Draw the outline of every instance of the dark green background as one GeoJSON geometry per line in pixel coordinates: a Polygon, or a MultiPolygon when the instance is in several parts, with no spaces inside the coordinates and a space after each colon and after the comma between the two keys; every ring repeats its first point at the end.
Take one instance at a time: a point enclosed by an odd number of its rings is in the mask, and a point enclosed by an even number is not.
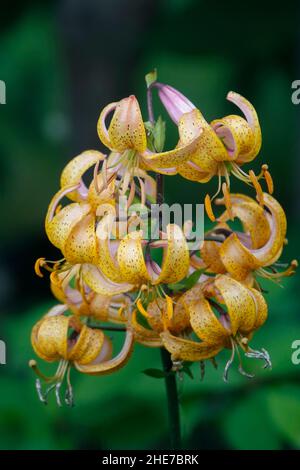
{"type": "MultiPolygon", "coordinates": [[[[145,107],[144,74],[154,67],[158,67],[159,79],[181,89],[201,110],[209,120],[236,111],[224,98],[231,89],[244,95],[255,105],[260,117],[263,134],[263,147],[254,167],[268,161],[275,181],[275,195],[287,210],[289,244],[283,255],[283,261],[298,257],[299,230],[300,108],[291,103],[291,82],[300,78],[300,30],[296,2],[282,2],[275,7],[256,0],[247,5],[243,2],[208,2],[192,0],[94,0],[76,1],[65,0],[57,2],[13,2],[10,7],[1,4],[0,33],[0,78],[7,84],[7,105],[0,105],[0,205],[1,223],[0,302],[1,306],[0,337],[7,342],[7,366],[0,366],[0,449],[69,449],[164,448],[168,446],[166,406],[163,381],[145,376],[141,371],[151,367],[159,367],[159,351],[136,348],[132,359],[123,370],[111,376],[94,378],[72,374],[77,406],[73,409],[58,409],[52,401],[47,408],[38,402],[34,388],[34,378],[26,363],[33,356],[29,340],[31,326],[54,302],[49,293],[47,281],[34,276],[33,263],[38,256],[56,256],[43,232],[43,221],[48,202],[58,187],[60,171],[68,160],[87,148],[102,149],[96,133],[96,123],[101,108],[109,102],[134,93],[145,107]]],[[[300,447],[300,367],[291,363],[291,342],[300,338],[299,282],[296,276],[283,282],[283,288],[268,283],[270,314],[267,323],[254,338],[253,346],[267,348],[273,360],[273,371],[261,371],[261,365],[248,360],[247,368],[256,372],[257,378],[250,383],[232,369],[228,386],[222,382],[222,368],[229,352],[222,354],[217,372],[208,363],[206,380],[201,383],[197,364],[193,367],[195,379],[186,378],[180,386],[184,447],[191,448],[278,449],[300,447]]],[[[207,189],[213,190],[217,182],[205,187],[176,178],[167,178],[166,186],[168,202],[201,202],[207,189]]],[[[172,146],[176,139],[175,126],[168,122],[168,146],[172,146]]]]}

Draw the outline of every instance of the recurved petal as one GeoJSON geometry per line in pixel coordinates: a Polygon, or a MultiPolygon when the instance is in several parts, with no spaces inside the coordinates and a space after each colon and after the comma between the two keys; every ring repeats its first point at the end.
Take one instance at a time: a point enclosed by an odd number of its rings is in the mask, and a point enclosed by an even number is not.
{"type": "Polygon", "coordinates": [[[218,162],[230,160],[230,157],[225,147],[212,128],[203,117],[199,110],[194,110],[191,112],[183,115],[179,123],[179,128],[180,142],[184,144],[190,141],[194,134],[195,130],[202,129],[201,137],[198,141],[198,146],[191,160],[197,166],[199,170],[208,175],[217,174],[218,168],[218,162]]]}
{"type": "Polygon", "coordinates": [[[172,172],[172,168],[176,169],[178,167],[183,163],[193,157],[193,156],[197,149],[198,144],[202,136],[201,135],[202,131],[203,130],[199,129],[198,134],[194,139],[186,144],[181,144],[181,141],[176,148],[172,150],[160,153],[153,153],[148,150],[144,152],[142,156],[143,160],[148,167],[155,172],[158,168],[162,174],[165,168],[167,172],[172,172]]]}
{"type": "Polygon", "coordinates": [[[49,362],[56,361],[60,359],[60,355],[55,351],[51,351],[51,354],[47,351],[44,352],[44,349],[40,347],[38,342],[37,339],[37,335],[41,324],[43,320],[41,320],[35,324],[32,329],[31,334],[31,344],[34,351],[37,355],[38,356],[42,359],[49,362]]]}
{"type": "Polygon", "coordinates": [[[77,339],[75,341],[73,346],[72,344],[72,340],[68,340],[71,342],[68,357],[69,361],[75,361],[81,364],[88,364],[95,360],[99,354],[103,346],[105,336],[102,330],[92,329],[84,325],[81,330],[77,339]]]}
{"type": "Polygon", "coordinates": [[[128,149],[133,149],[142,154],[146,150],[147,142],[146,133],[140,109],[136,96],[132,95],[127,98],[125,98],[118,102],[108,130],[108,134],[111,148],[119,152],[122,152],[128,149]]]}
{"type": "Polygon", "coordinates": [[[50,241],[53,245],[62,250],[67,239],[73,227],[89,212],[90,208],[87,204],[72,203],[65,207],[55,214],[55,209],[59,200],[64,194],[64,190],[60,190],[53,198],[49,206],[45,222],[45,230],[50,241]]]}
{"type": "Polygon", "coordinates": [[[129,327],[126,332],[125,340],[122,348],[118,355],[111,359],[105,359],[101,362],[101,358],[95,359],[94,363],[83,365],[76,363],[75,364],[76,369],[83,373],[91,375],[102,375],[111,373],[121,368],[127,363],[130,358],[131,354],[133,350],[134,342],[134,333],[129,327]]]}
{"type": "Polygon", "coordinates": [[[247,278],[250,272],[260,267],[260,262],[256,258],[240,241],[235,233],[234,233],[227,237],[226,239],[222,244],[219,251],[221,260],[227,271],[233,278],[237,280],[242,281],[247,278]]]}
{"type": "Polygon", "coordinates": [[[85,283],[95,292],[103,295],[110,296],[117,295],[132,290],[133,285],[126,283],[116,283],[111,281],[107,278],[104,275],[98,267],[94,265],[90,264],[84,264],[82,267],[82,276],[85,283]]]}
{"type": "Polygon", "coordinates": [[[238,330],[247,331],[253,329],[256,319],[256,305],[252,296],[248,289],[239,282],[226,275],[218,275],[215,280],[215,284],[223,298],[227,308],[230,321],[232,334],[235,335],[238,330]]]}
{"type": "Polygon", "coordinates": [[[239,155],[244,154],[250,151],[253,145],[254,141],[253,133],[251,129],[246,120],[239,116],[231,115],[223,118],[214,120],[211,125],[219,138],[221,139],[227,150],[232,159],[232,160],[236,160],[239,155]]]}
{"type": "Polygon", "coordinates": [[[164,346],[171,354],[173,360],[194,361],[199,361],[211,358],[217,355],[218,353],[223,347],[222,345],[215,345],[209,344],[205,342],[197,342],[179,337],[172,335],[169,331],[165,331],[160,334],[164,346]]]}
{"type": "Polygon", "coordinates": [[[267,318],[268,314],[268,306],[266,301],[261,293],[257,290],[253,288],[250,288],[249,291],[252,296],[253,296],[256,307],[256,318],[254,326],[254,329],[257,329],[264,324],[267,318]]]}
{"type": "Polygon", "coordinates": [[[252,161],[256,157],[260,150],[262,141],[261,131],[259,122],[257,114],[255,109],[251,103],[245,98],[237,93],[230,91],[226,98],[240,108],[244,115],[246,119],[248,124],[252,131],[252,142],[251,147],[247,152],[247,145],[243,147],[241,152],[238,157],[236,161],[239,163],[243,163],[252,161]]]}
{"type": "Polygon", "coordinates": [[[67,261],[72,264],[83,263],[94,263],[97,259],[97,242],[95,228],[95,214],[87,214],[72,228],[63,248],[62,251],[67,261]]]}
{"type": "Polygon", "coordinates": [[[138,231],[136,232],[132,232],[126,235],[120,242],[117,254],[117,258],[120,270],[121,276],[124,282],[127,282],[131,284],[141,284],[151,280],[150,276],[145,263],[142,245],[143,231],[138,231]]]}
{"type": "Polygon", "coordinates": [[[276,255],[280,255],[284,240],[286,236],[287,224],[285,213],[283,209],[276,199],[274,199],[271,195],[267,193],[263,193],[264,203],[268,210],[269,214],[267,213],[270,229],[270,237],[265,245],[257,249],[251,251],[252,255],[258,260],[261,266],[265,266],[277,260],[276,255]]]}
{"type": "MultiPolygon", "coordinates": [[[[231,210],[233,216],[239,218],[242,223],[243,227],[245,233],[249,233],[252,241],[252,248],[256,249],[262,247],[268,240],[270,236],[270,228],[267,216],[263,207],[251,198],[241,194],[230,194],[231,210]]],[[[230,216],[226,210],[220,217],[219,220],[226,221],[230,219],[230,216]]],[[[218,200],[218,204],[224,203],[224,200],[218,200]]]]}
{"type": "Polygon", "coordinates": [[[37,345],[37,352],[40,351],[47,360],[52,361],[57,359],[57,357],[67,359],[67,345],[69,322],[70,317],[67,317],[63,315],[57,315],[53,316],[47,316],[40,322],[39,327],[34,333],[35,335],[35,345],[37,345]]]}
{"type": "Polygon", "coordinates": [[[73,201],[78,202],[87,199],[88,190],[83,181],[82,177],[86,171],[100,161],[102,161],[105,159],[105,155],[98,151],[92,150],[88,150],[83,152],[79,155],[71,160],[66,166],[63,171],[61,175],[61,179],[60,183],[62,188],[67,186],[74,185],[78,184],[80,186],[74,192],[68,193],[67,197],[73,201]]]}
{"type": "Polygon", "coordinates": [[[189,267],[189,252],[187,243],[183,232],[180,227],[175,224],[169,224],[166,229],[167,233],[167,245],[164,249],[164,253],[161,272],[157,278],[153,283],[155,284],[164,283],[174,283],[179,281],[187,275],[189,267]]]}
{"type": "Polygon", "coordinates": [[[97,129],[98,135],[102,143],[107,147],[112,150],[113,148],[112,144],[110,141],[110,139],[107,127],[105,122],[107,117],[110,113],[116,109],[118,103],[114,102],[113,102],[104,107],[100,114],[97,125],[97,129]]]}
{"type": "Polygon", "coordinates": [[[226,338],[231,335],[231,331],[223,326],[218,319],[212,309],[208,301],[201,295],[198,299],[189,306],[190,319],[191,325],[194,331],[199,338],[209,344],[215,345],[221,345],[225,343],[226,338]]]}

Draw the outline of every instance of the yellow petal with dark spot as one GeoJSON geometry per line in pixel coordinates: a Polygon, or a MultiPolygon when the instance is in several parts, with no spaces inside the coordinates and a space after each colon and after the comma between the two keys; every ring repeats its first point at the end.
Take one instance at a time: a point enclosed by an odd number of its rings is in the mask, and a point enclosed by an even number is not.
{"type": "Polygon", "coordinates": [[[150,281],[150,276],[147,269],[144,258],[142,247],[142,241],[143,235],[142,231],[128,233],[121,241],[117,253],[117,258],[121,273],[121,277],[123,281],[132,284],[137,284],[139,285],[148,281],[150,281]]]}
{"type": "Polygon", "coordinates": [[[100,294],[109,296],[116,295],[132,290],[133,285],[126,283],[115,283],[106,278],[102,272],[95,265],[89,264],[83,264],[82,267],[82,276],[85,283],[95,292],[100,294]]]}
{"type": "Polygon", "coordinates": [[[112,149],[113,149],[121,153],[128,149],[133,149],[142,154],[146,150],[147,142],[145,129],[139,105],[137,100],[133,94],[130,97],[122,99],[117,105],[108,130],[109,138],[112,149]]]}
{"type": "Polygon", "coordinates": [[[97,259],[97,242],[95,228],[95,214],[88,214],[79,222],[73,227],[67,239],[64,247],[62,250],[67,261],[72,264],[83,263],[94,263],[97,259]]]}
{"type": "MultiPolygon", "coordinates": [[[[70,185],[82,183],[82,177],[86,171],[96,164],[97,162],[105,159],[105,155],[98,151],[92,150],[88,150],[81,153],[81,154],[74,158],[67,164],[62,173],[60,183],[62,188],[70,185]]],[[[66,196],[73,201],[78,202],[84,199],[82,194],[77,190],[70,193],[66,196]]],[[[86,193],[85,196],[87,196],[87,188],[83,187],[86,193]]]]}
{"type": "Polygon", "coordinates": [[[213,345],[222,344],[224,343],[224,339],[231,335],[231,331],[227,329],[222,325],[212,309],[207,299],[206,300],[202,294],[196,301],[191,304],[189,308],[191,325],[193,329],[196,334],[201,340],[213,345]]]}
{"type": "Polygon", "coordinates": [[[199,361],[211,358],[218,354],[218,352],[224,347],[221,345],[216,345],[208,344],[205,342],[197,342],[172,335],[170,332],[166,331],[160,334],[164,346],[171,354],[173,360],[194,361],[199,361]]]}
{"type": "Polygon", "coordinates": [[[167,283],[173,283],[178,282],[184,278],[187,275],[189,267],[189,252],[187,243],[183,232],[180,227],[175,224],[169,224],[166,229],[168,242],[167,246],[164,250],[163,262],[161,272],[157,279],[152,284],[167,283]]]}
{"type": "Polygon", "coordinates": [[[123,367],[127,363],[130,358],[131,354],[133,350],[134,342],[134,333],[129,327],[126,332],[125,340],[122,348],[118,355],[110,359],[98,363],[83,365],[76,363],[75,364],[76,369],[83,373],[91,375],[99,375],[108,374],[116,371],[123,367]]]}
{"type": "Polygon", "coordinates": [[[256,305],[252,296],[249,292],[249,289],[244,286],[239,282],[226,275],[218,275],[215,280],[215,284],[224,299],[228,311],[228,315],[230,319],[231,329],[234,336],[239,329],[243,331],[250,331],[254,326],[256,319],[256,305]]]}

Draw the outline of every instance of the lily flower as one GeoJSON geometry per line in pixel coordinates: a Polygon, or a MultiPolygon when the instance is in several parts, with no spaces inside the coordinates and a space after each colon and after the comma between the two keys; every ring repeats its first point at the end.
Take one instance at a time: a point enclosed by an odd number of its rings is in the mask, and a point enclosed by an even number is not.
{"type": "MultiPolygon", "coordinates": [[[[47,235],[52,244],[61,250],[64,258],[57,262],[46,261],[43,257],[36,262],[36,273],[41,276],[40,266],[52,271],[59,271],[63,272],[70,269],[73,265],[80,264],[101,264],[104,258],[103,254],[100,249],[98,237],[101,237],[101,230],[104,225],[101,221],[106,213],[113,214],[115,219],[118,208],[115,199],[115,192],[117,177],[116,173],[101,174],[97,175],[97,164],[105,158],[100,152],[92,151],[87,151],[76,157],[66,166],[62,173],[61,180],[61,188],[51,201],[47,212],[45,226],[47,235]],[[93,180],[88,188],[83,181],[84,173],[93,166],[95,167],[93,180]],[[59,203],[65,196],[73,202],[62,208],[59,203]]],[[[154,179],[140,169],[137,173],[141,189],[141,207],[148,197],[156,197],[156,185],[154,179]]],[[[102,291],[96,293],[110,296],[131,290],[132,285],[121,283],[117,285],[113,283],[103,275],[102,291]]],[[[135,183],[132,179],[127,204],[131,204],[135,195],[135,183]]],[[[131,222],[136,221],[137,216],[129,216],[128,220],[120,223],[124,228],[124,222],[129,229],[131,222]]],[[[118,228],[112,235],[117,236],[118,228]]],[[[118,222],[114,225],[118,227],[118,222]]]]}
{"type": "Polygon", "coordinates": [[[130,299],[124,294],[111,296],[99,294],[92,291],[82,280],[80,276],[80,265],[74,265],[69,271],[63,272],[59,272],[55,271],[50,274],[50,283],[51,291],[58,301],[67,306],[70,311],[75,315],[82,317],[82,316],[95,319],[97,321],[110,322],[112,323],[123,324],[127,321],[123,313],[128,311],[130,299]]]}
{"type": "Polygon", "coordinates": [[[117,102],[111,103],[104,108],[101,113],[98,122],[97,128],[99,137],[102,143],[113,152],[119,155],[119,162],[125,166],[127,172],[131,172],[136,168],[146,168],[164,174],[177,174],[177,167],[187,160],[194,154],[201,136],[201,128],[194,132],[193,139],[189,139],[189,141],[184,143],[181,137],[176,148],[170,151],[156,153],[151,151],[147,147],[147,135],[145,126],[143,121],[139,104],[135,96],[132,95],[117,102]],[[113,112],[113,116],[107,129],[106,120],[108,115],[113,112]]]}
{"type": "MultiPolygon", "coordinates": [[[[226,98],[239,107],[245,116],[230,115],[220,119],[215,119],[209,124],[198,109],[185,97],[178,91],[168,85],[158,83],[154,85],[159,89],[161,100],[170,116],[178,125],[181,145],[185,145],[195,137],[201,128],[202,136],[198,143],[197,149],[191,158],[184,161],[178,171],[183,177],[195,181],[205,183],[216,175],[219,181],[218,190],[213,199],[219,194],[220,190],[229,191],[230,181],[230,174],[253,186],[260,196],[262,190],[258,179],[265,178],[269,192],[273,193],[273,183],[267,165],[263,164],[260,174],[256,176],[252,169],[247,175],[240,167],[244,164],[250,162],[258,155],[261,147],[261,130],[256,111],[249,101],[237,93],[230,91],[226,98]],[[222,178],[226,179],[222,185],[222,178]]],[[[205,202],[207,212],[211,219],[215,220],[211,207],[211,198],[207,194],[205,202]]]]}
{"type": "Polygon", "coordinates": [[[237,353],[239,360],[239,372],[248,377],[253,377],[243,370],[239,348],[245,352],[246,357],[254,357],[265,361],[265,367],[271,367],[269,355],[264,349],[257,351],[250,348],[249,342],[255,332],[265,321],[267,317],[267,305],[261,293],[255,289],[246,287],[237,281],[226,275],[218,275],[213,282],[222,300],[222,305],[210,298],[206,298],[201,285],[197,285],[185,294],[186,298],[185,306],[188,310],[192,329],[201,342],[185,338],[181,336],[172,334],[167,330],[161,333],[161,337],[164,346],[172,355],[172,360],[176,362],[181,361],[201,361],[215,357],[224,348],[231,349],[231,356],[225,367],[224,380],[228,381],[228,371],[237,353]]]}
{"type": "Polygon", "coordinates": [[[57,404],[61,407],[60,389],[66,376],[66,382],[65,403],[69,406],[73,406],[73,393],[70,378],[70,370],[72,366],[82,373],[93,375],[101,375],[113,372],[126,364],[132,351],[133,345],[133,334],[130,328],[127,329],[126,336],[121,352],[116,356],[112,358],[112,344],[110,339],[105,335],[101,329],[93,329],[81,323],[77,316],[65,316],[64,312],[68,309],[65,305],[59,305],[54,307],[33,327],[31,337],[32,346],[36,354],[42,359],[48,362],[60,362],[55,375],[47,378],[38,368],[35,360],[31,360],[29,364],[37,374],[36,387],[40,400],[46,404],[48,394],[55,389],[57,404]],[[44,394],[40,379],[49,385],[44,394]]]}
{"type": "MultiPolygon", "coordinates": [[[[264,207],[260,206],[256,201],[249,197],[241,194],[230,194],[231,214],[226,210],[218,219],[220,223],[211,233],[219,236],[223,233],[224,241],[205,241],[201,251],[201,259],[194,255],[191,260],[193,268],[206,267],[216,273],[228,273],[234,278],[243,282],[253,280],[253,274],[272,280],[277,281],[284,277],[293,275],[298,263],[294,259],[284,271],[278,272],[277,262],[281,254],[286,241],[286,232],[287,228],[286,217],[283,209],[276,199],[267,193],[263,193],[264,207]],[[231,217],[239,219],[244,231],[233,232],[226,224],[231,217]]],[[[225,204],[223,199],[215,201],[219,204],[225,204]]]]}

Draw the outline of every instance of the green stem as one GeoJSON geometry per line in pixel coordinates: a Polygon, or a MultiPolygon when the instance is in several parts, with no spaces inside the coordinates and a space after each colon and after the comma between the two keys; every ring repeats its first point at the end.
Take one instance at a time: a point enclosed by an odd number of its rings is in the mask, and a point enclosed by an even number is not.
{"type": "MultiPolygon", "coordinates": [[[[181,449],[181,439],[180,416],[178,396],[176,377],[174,373],[170,373],[172,369],[172,362],[170,353],[165,348],[160,348],[162,365],[165,374],[165,383],[167,399],[168,415],[170,434],[170,444],[172,450],[181,449]]],[[[164,203],[164,178],[162,174],[156,173],[157,195],[157,204],[160,205],[164,203]]],[[[149,120],[153,125],[155,122],[152,100],[152,91],[150,86],[147,91],[147,100],[149,120]]],[[[161,228],[161,217],[159,222],[160,230],[161,228]]]]}
{"type": "MultiPolygon", "coordinates": [[[[165,349],[161,347],[161,359],[164,372],[166,372],[165,381],[166,393],[167,397],[168,415],[170,434],[170,444],[172,450],[181,449],[181,439],[180,416],[178,396],[176,377],[174,373],[170,373],[172,369],[172,362],[170,353],[165,349]]],[[[164,201],[164,180],[163,175],[156,173],[157,193],[157,204],[161,205],[164,201]]],[[[159,222],[161,229],[161,219],[159,222]]]]}
{"type": "Polygon", "coordinates": [[[178,396],[176,377],[174,373],[170,373],[172,367],[172,363],[170,353],[165,349],[161,347],[161,359],[163,367],[164,372],[166,372],[165,380],[165,384],[167,397],[168,415],[170,434],[170,438],[171,450],[181,450],[181,435],[180,416],[178,396]]]}

